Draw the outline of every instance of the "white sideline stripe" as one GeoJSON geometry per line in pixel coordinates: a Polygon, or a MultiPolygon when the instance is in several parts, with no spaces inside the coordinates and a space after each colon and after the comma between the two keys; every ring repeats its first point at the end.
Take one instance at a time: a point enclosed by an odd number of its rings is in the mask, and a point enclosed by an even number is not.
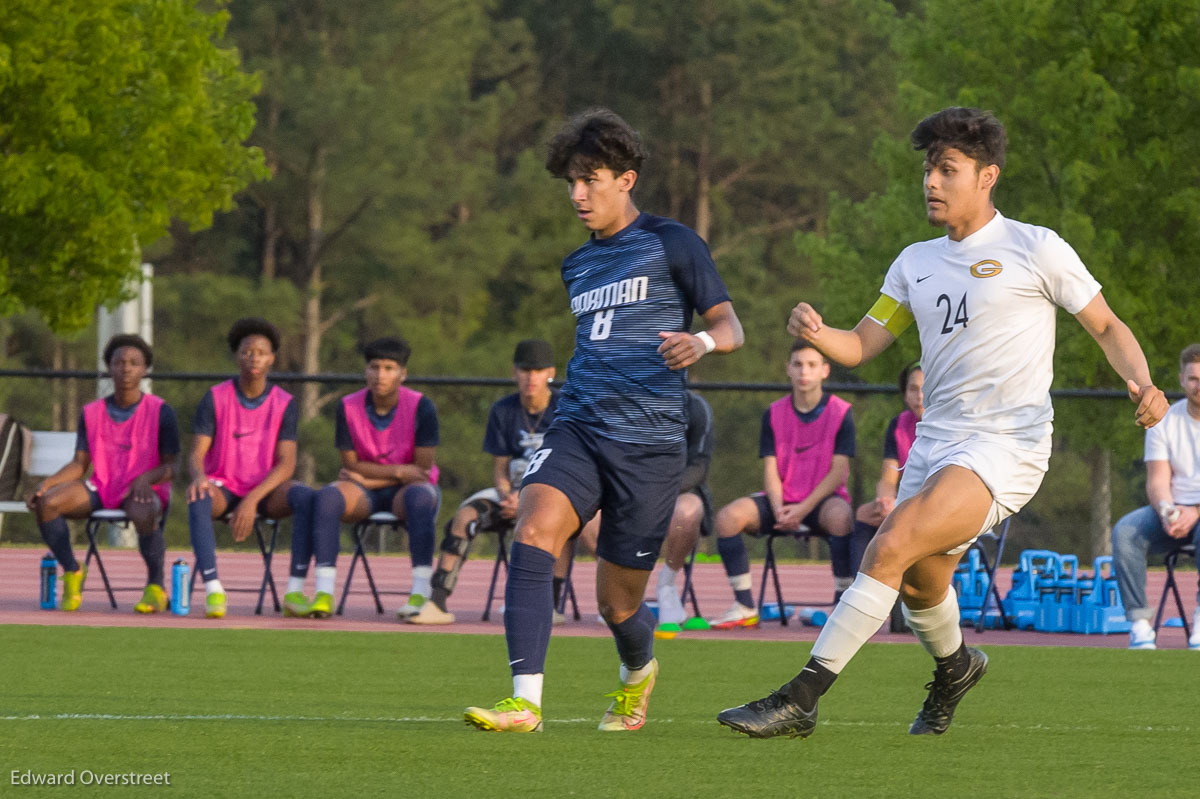
{"type": "MultiPolygon", "coordinates": [[[[462,716],[448,717],[414,716],[408,717],[356,717],[334,716],[221,714],[149,714],[60,713],[52,714],[0,715],[0,721],[64,721],[87,720],[116,721],[242,721],[265,722],[276,721],[374,723],[406,724],[411,723],[441,723],[462,722],[462,716]]],[[[954,726],[959,728],[1059,732],[1092,732],[1115,729],[1115,727],[1091,725],[1017,724],[975,724],[959,721],[954,726]]],[[[908,727],[908,721],[883,722],[849,721],[845,722],[822,720],[817,723],[823,727],[908,727]]],[[[1124,728],[1130,732],[1185,733],[1194,731],[1192,727],[1175,725],[1134,725],[1124,728]]],[[[700,720],[682,721],[651,718],[653,724],[673,724],[677,723],[715,725],[715,720],[700,720]]],[[[545,719],[549,724],[565,724],[596,723],[595,718],[545,719]]]]}

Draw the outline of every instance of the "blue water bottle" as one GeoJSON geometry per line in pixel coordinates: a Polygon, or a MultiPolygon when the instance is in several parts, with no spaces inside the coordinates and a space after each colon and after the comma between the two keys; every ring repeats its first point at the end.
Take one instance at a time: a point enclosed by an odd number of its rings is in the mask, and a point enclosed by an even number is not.
{"type": "Polygon", "coordinates": [[[47,553],[41,561],[40,570],[40,608],[51,610],[56,609],[57,565],[56,559],[52,553],[47,553]]]}
{"type": "Polygon", "coordinates": [[[826,622],[828,618],[828,614],[823,610],[810,607],[802,607],[797,614],[797,619],[805,626],[822,627],[826,622]]]}
{"type": "Polygon", "coordinates": [[[189,581],[189,566],[183,559],[177,559],[172,567],[172,588],[170,606],[172,613],[183,616],[188,615],[190,610],[189,581]]]}

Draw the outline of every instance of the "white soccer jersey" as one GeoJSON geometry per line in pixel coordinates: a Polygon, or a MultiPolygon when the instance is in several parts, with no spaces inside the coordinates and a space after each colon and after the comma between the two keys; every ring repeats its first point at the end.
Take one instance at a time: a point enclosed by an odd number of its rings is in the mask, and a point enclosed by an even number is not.
{"type": "Polygon", "coordinates": [[[1145,432],[1145,461],[1167,461],[1171,469],[1170,489],[1173,501],[1177,504],[1191,505],[1200,504],[1200,420],[1193,419],[1188,413],[1186,398],[1172,404],[1161,422],[1145,432]]]}
{"type": "Polygon", "coordinates": [[[968,435],[996,435],[1036,444],[1052,432],[1053,410],[1048,392],[1052,381],[1056,305],[1075,315],[1100,292],[1100,286],[1071,247],[1052,230],[1007,219],[998,212],[985,226],[958,243],[946,237],[910,245],[897,257],[887,273],[881,293],[904,305],[914,316],[919,333],[924,382],[925,412],[918,426],[919,434],[942,440],[956,440],[968,435]]]}

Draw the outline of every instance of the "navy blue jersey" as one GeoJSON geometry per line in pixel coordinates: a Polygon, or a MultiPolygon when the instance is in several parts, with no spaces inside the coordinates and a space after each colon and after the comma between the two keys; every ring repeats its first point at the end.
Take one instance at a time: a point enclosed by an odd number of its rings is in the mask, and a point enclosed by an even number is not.
{"type": "MultiPolygon", "coordinates": [[[[854,457],[856,453],[856,430],[852,415],[852,409],[848,409],[837,432],[834,445],[834,454],[854,457]]],[[[771,414],[769,406],[763,415],[760,432],[760,457],[776,456],[774,431],[771,425],[771,414]]],[[[819,402],[811,411],[804,413],[797,411],[793,404],[793,410],[801,421],[807,424],[816,420],[826,408],[829,395],[823,393],[819,402]]]]}
{"type": "MultiPolygon", "coordinates": [[[[433,447],[438,445],[440,434],[439,423],[434,402],[427,396],[423,394],[417,403],[413,446],[418,447],[433,447]]],[[[335,427],[335,446],[340,451],[355,451],[354,441],[345,417],[345,406],[340,400],[337,404],[335,427]]],[[[394,418],[398,405],[382,416],[378,414],[369,392],[364,395],[367,417],[375,428],[381,431],[390,426],[394,418]]]]}
{"type": "Polygon", "coordinates": [[[541,414],[528,414],[521,403],[519,393],[510,394],[493,403],[489,411],[483,446],[483,451],[494,456],[528,460],[542,445],[544,434],[555,417],[560,394],[557,389],[551,389],[549,404],[541,414]]]}
{"type": "Polygon", "coordinates": [[[603,437],[626,443],[653,444],[684,442],[687,423],[686,370],[671,371],[657,350],[662,341],[658,332],[689,331],[694,310],[703,313],[730,298],[704,242],[692,231],[676,221],[641,213],[634,222],[610,238],[591,240],[565,258],[561,272],[577,322],[575,347],[556,417],[585,424],[603,437]]]}
{"type": "Polygon", "coordinates": [[[681,482],[680,494],[700,487],[706,481],[714,450],[714,434],[713,415],[710,405],[695,391],[687,391],[689,417],[687,429],[687,465],[681,482]]]}
{"type": "Polygon", "coordinates": [[[885,432],[883,457],[893,459],[899,461],[899,447],[896,436],[899,419],[899,415],[891,419],[885,432]]]}
{"type": "MultiPolygon", "coordinates": [[[[193,434],[214,437],[216,429],[215,408],[211,387],[205,394],[196,409],[193,421],[193,434]]],[[[296,441],[298,437],[298,407],[294,397],[289,400],[281,420],[277,441],[296,441]]],[[[243,394],[236,378],[233,382],[237,399],[242,406],[248,409],[255,409],[265,402],[271,390],[271,384],[267,383],[262,394],[252,399],[243,394]]]]}
{"type": "MultiPolygon", "coordinates": [[[[158,433],[158,454],[165,461],[180,453],[180,437],[177,417],[171,406],[164,402],[160,407],[158,433]]],[[[129,420],[139,405],[141,400],[126,408],[117,405],[113,396],[106,397],[105,408],[110,418],[118,424],[129,420]]],[[[81,411],[78,422],[75,451],[90,453],[85,416],[81,411]]]]}

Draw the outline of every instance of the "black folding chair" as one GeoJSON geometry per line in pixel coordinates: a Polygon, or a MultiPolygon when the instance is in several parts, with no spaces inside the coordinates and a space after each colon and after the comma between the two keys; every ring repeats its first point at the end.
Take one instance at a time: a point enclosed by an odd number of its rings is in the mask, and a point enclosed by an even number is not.
{"type": "Polygon", "coordinates": [[[1003,629],[1007,630],[1012,628],[1013,624],[1003,610],[1002,598],[995,580],[995,574],[1000,564],[1005,546],[1008,529],[1012,517],[1010,516],[997,526],[999,531],[995,527],[979,536],[968,548],[979,552],[980,562],[987,575],[989,588],[979,616],[975,623],[976,631],[982,633],[986,627],[986,619],[994,601],[994,611],[1000,615],[1003,629]],[[985,544],[989,544],[992,551],[990,557],[985,544]]]}
{"type": "MultiPolygon", "coordinates": [[[[142,592],[145,586],[125,586],[113,587],[110,582],[99,551],[97,536],[102,525],[111,524],[127,527],[132,523],[123,509],[98,509],[89,515],[85,524],[85,532],[88,539],[88,548],[84,566],[89,567],[92,560],[95,559],[99,571],[112,608],[117,609],[114,592],[142,592]]],[[[159,531],[161,531],[166,519],[166,509],[164,508],[159,524],[159,531]]]]}
{"type": "Polygon", "coordinates": [[[358,522],[352,528],[355,550],[347,574],[341,598],[336,613],[342,616],[350,589],[356,566],[361,561],[378,614],[382,614],[384,610],[380,598],[380,594],[408,596],[408,591],[380,590],[377,586],[372,573],[366,553],[364,541],[369,531],[375,529],[381,533],[385,529],[397,530],[404,526],[399,518],[390,512],[377,512],[358,522]]]}
{"type": "Polygon", "coordinates": [[[1169,592],[1173,596],[1183,627],[1185,637],[1190,637],[1191,633],[1188,621],[1176,580],[1175,567],[1180,555],[1196,558],[1195,545],[1188,543],[1166,554],[1164,560],[1164,564],[1166,568],[1166,579],[1155,618],[1154,627],[1156,634],[1161,624],[1169,592]]]}
{"type": "MultiPolygon", "coordinates": [[[[558,613],[565,615],[568,599],[572,607],[572,617],[574,621],[581,621],[581,615],[577,604],[572,577],[574,561],[573,556],[567,566],[567,572],[561,593],[556,604],[555,609],[558,613]]],[[[573,546],[573,542],[569,542],[567,546],[573,546]]]]}
{"type": "MultiPolygon", "coordinates": [[[[225,588],[225,593],[258,593],[258,599],[254,615],[261,615],[266,592],[270,591],[275,612],[281,612],[281,606],[271,570],[271,565],[276,546],[279,521],[256,515],[253,527],[253,534],[263,560],[264,572],[259,588],[225,588]],[[264,523],[270,530],[269,540],[265,538],[262,529],[264,523]]],[[[198,572],[198,564],[194,563],[189,581],[189,606],[198,572]]],[[[229,516],[227,515],[218,520],[228,522],[229,516]]]]}
{"type": "MultiPolygon", "coordinates": [[[[480,532],[495,532],[497,536],[497,550],[484,608],[481,620],[487,622],[490,618],[490,613],[501,567],[503,566],[507,577],[509,564],[508,543],[509,536],[515,528],[511,524],[497,530],[480,530],[480,532]]],[[[572,578],[574,558],[571,559],[561,595],[555,608],[559,612],[565,614],[568,598],[572,607],[573,620],[578,621],[582,618],[578,606],[572,578]]]]}
{"type": "MultiPolygon", "coordinates": [[[[495,531],[497,538],[497,550],[483,613],[481,621],[489,621],[491,608],[501,566],[503,565],[507,578],[508,568],[508,547],[507,543],[508,537],[514,530],[513,525],[507,525],[495,531]]],[[[482,530],[478,532],[494,532],[489,530],[482,530]]]]}
{"type": "Polygon", "coordinates": [[[681,595],[682,602],[686,605],[690,601],[693,608],[693,616],[698,617],[703,617],[699,608],[693,581],[693,572],[694,564],[699,544],[699,537],[696,542],[691,553],[685,562],[684,568],[685,576],[685,581],[681,595]]]}
{"type": "MultiPolygon", "coordinates": [[[[784,626],[788,625],[786,606],[783,598],[774,547],[775,541],[780,538],[790,538],[799,541],[808,541],[815,537],[824,538],[822,534],[814,532],[804,524],[796,531],[785,531],[776,529],[766,532],[766,557],[764,563],[757,606],[760,619],[762,619],[766,589],[769,577],[771,579],[779,612],[779,623],[784,626]]],[[[802,603],[808,605],[831,605],[830,601],[821,600],[802,603]]]]}

